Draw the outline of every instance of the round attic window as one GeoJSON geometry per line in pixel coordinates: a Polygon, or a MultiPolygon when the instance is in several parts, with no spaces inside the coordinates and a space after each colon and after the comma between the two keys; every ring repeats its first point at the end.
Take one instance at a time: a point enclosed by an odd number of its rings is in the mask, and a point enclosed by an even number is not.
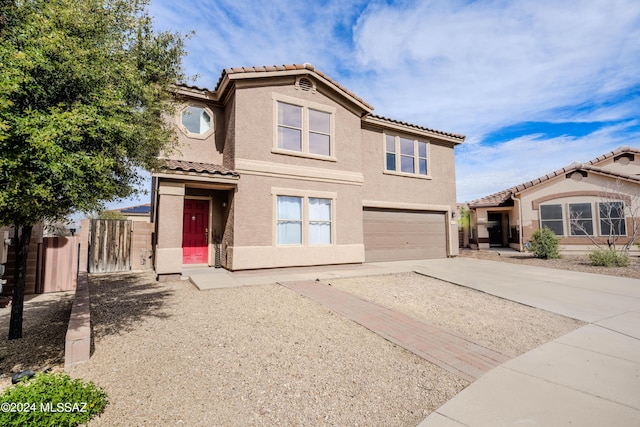
{"type": "Polygon", "coordinates": [[[182,114],[182,125],[190,132],[196,134],[202,134],[208,131],[211,127],[211,115],[202,107],[190,106],[184,110],[182,114]]]}

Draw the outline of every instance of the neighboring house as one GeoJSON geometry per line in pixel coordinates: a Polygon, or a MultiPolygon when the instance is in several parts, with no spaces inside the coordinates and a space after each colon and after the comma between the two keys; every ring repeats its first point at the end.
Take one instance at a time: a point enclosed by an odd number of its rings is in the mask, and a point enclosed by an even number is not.
{"type": "Polygon", "coordinates": [[[134,206],[121,208],[110,211],[122,215],[128,220],[149,222],[150,220],[151,204],[143,204],[134,206]]]}
{"type": "Polygon", "coordinates": [[[174,118],[178,125],[180,146],[171,154],[165,156],[165,168],[153,174],[151,219],[155,224],[155,269],[160,279],[180,275],[185,265],[218,265],[232,270],[455,256],[458,252],[457,224],[453,219],[456,209],[454,147],[464,141],[464,137],[373,115],[370,105],[309,64],[225,69],[214,90],[183,86],[176,88],[181,105],[174,118]]]}
{"type": "MultiPolygon", "coordinates": [[[[565,252],[569,251],[584,252],[595,248],[592,239],[606,247],[608,239],[616,238],[618,244],[625,244],[634,234],[633,225],[639,213],[640,177],[640,149],[623,147],[585,163],[576,163],[536,179],[468,203],[470,211],[470,246],[475,249],[485,249],[491,247],[511,247],[521,251],[533,232],[543,226],[550,228],[560,239],[560,249],[565,252]]],[[[638,249],[632,245],[633,252],[638,249]]]]}

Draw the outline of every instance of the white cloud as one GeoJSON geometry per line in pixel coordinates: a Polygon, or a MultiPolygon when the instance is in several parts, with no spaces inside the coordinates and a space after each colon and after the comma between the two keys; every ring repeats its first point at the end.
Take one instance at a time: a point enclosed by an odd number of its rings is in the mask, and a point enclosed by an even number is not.
{"type": "Polygon", "coordinates": [[[637,146],[636,142],[640,137],[640,132],[632,129],[638,125],[637,120],[602,128],[582,137],[564,136],[547,138],[543,135],[527,135],[491,146],[479,144],[462,145],[456,148],[457,201],[468,201],[480,198],[539,177],[569,165],[576,161],[586,162],[622,146],[637,146]]]}
{"type": "Polygon", "coordinates": [[[467,2],[455,1],[428,1],[399,8],[393,5],[373,6],[360,17],[356,30],[356,57],[362,66],[378,70],[370,91],[374,104],[412,121],[456,132],[480,135],[494,128],[522,121],[539,121],[554,118],[548,113],[558,108],[602,100],[639,83],[640,47],[640,3],[632,0],[559,2],[555,1],[483,1],[467,2]]]}
{"type": "Polygon", "coordinates": [[[160,28],[184,31],[197,30],[196,36],[187,43],[190,54],[185,61],[188,73],[203,75],[197,85],[212,88],[225,67],[310,62],[375,107],[377,114],[467,136],[467,142],[456,149],[457,164],[458,200],[478,198],[539,176],[579,160],[584,162],[623,145],[638,145],[639,132],[632,133],[630,120],[640,116],[640,102],[625,93],[640,87],[640,3],[636,0],[571,0],[503,0],[343,1],[230,0],[177,2],[170,0],[153,0],[151,10],[160,28]],[[535,122],[622,122],[622,128],[607,127],[582,137],[566,136],[550,138],[542,134],[525,135],[489,147],[484,136],[514,123],[535,122]]]}

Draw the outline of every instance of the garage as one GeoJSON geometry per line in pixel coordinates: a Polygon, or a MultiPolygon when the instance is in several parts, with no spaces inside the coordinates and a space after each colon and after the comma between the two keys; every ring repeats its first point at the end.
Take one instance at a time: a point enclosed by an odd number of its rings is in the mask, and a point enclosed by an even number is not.
{"type": "Polygon", "coordinates": [[[446,212],[402,210],[374,208],[364,208],[363,217],[363,234],[365,250],[365,262],[371,262],[437,258],[442,258],[447,256],[446,212]]]}

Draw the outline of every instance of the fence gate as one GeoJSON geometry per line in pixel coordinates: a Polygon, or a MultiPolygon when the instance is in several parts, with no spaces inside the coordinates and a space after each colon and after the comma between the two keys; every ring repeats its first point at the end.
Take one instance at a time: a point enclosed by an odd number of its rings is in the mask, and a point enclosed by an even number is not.
{"type": "Polygon", "coordinates": [[[131,266],[130,260],[131,248],[132,220],[116,220],[92,219],[90,227],[89,250],[89,264],[88,269],[90,273],[105,273],[125,271],[129,271],[131,266]]]}

